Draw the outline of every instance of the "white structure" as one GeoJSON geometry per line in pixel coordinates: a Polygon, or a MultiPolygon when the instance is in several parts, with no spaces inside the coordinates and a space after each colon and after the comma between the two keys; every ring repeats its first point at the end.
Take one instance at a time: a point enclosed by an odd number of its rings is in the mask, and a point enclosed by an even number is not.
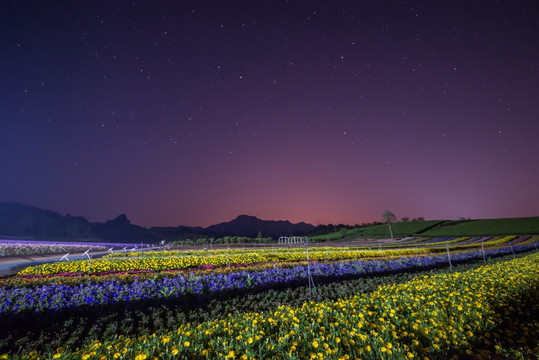
{"type": "Polygon", "coordinates": [[[291,237],[281,236],[278,240],[278,244],[287,244],[285,245],[294,244],[300,244],[308,242],[308,237],[303,237],[295,236],[291,237]]]}

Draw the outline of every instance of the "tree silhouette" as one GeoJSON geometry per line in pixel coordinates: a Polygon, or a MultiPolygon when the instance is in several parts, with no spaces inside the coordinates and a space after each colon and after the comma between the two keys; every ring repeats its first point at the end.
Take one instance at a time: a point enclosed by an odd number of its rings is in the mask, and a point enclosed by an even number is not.
{"type": "Polygon", "coordinates": [[[390,211],[389,210],[385,210],[382,215],[382,218],[384,222],[387,222],[390,231],[391,239],[393,239],[393,235],[391,225],[391,223],[396,221],[397,219],[395,215],[390,211]]]}

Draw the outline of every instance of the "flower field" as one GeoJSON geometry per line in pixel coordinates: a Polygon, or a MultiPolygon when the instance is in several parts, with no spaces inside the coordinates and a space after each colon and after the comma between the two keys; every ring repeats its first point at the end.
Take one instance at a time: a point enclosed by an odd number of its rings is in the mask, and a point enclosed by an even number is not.
{"type": "Polygon", "coordinates": [[[505,236],[485,239],[475,243],[468,237],[456,238],[409,240],[397,247],[393,244],[377,247],[310,247],[307,255],[305,247],[200,251],[168,251],[114,254],[98,260],[59,262],[27,268],[15,276],[0,279],[0,359],[204,359],[362,359],[533,358],[539,354],[539,304],[539,268],[538,237],[505,236]]]}
{"type": "MultiPolygon", "coordinates": [[[[227,266],[233,264],[256,264],[272,262],[294,262],[307,260],[307,255],[304,248],[281,249],[236,250],[190,251],[186,252],[176,251],[156,252],[146,253],[142,252],[122,253],[108,255],[104,258],[90,262],[83,260],[68,262],[56,262],[28,268],[22,271],[20,275],[49,275],[65,273],[97,273],[114,271],[119,272],[138,270],[149,270],[159,271],[194,268],[202,266],[227,266]]],[[[332,261],[387,257],[397,257],[426,254],[446,251],[446,246],[450,246],[452,251],[469,250],[480,247],[482,244],[463,244],[469,237],[463,237],[439,242],[435,246],[430,239],[407,247],[393,248],[377,248],[373,249],[363,248],[312,248],[308,255],[310,260],[325,261],[332,261]]],[[[508,244],[517,236],[505,236],[484,241],[483,245],[489,247],[508,244]]]]}
{"type": "Polygon", "coordinates": [[[101,251],[105,251],[110,248],[132,248],[140,246],[140,244],[126,243],[111,243],[71,242],[47,241],[25,240],[16,240],[0,239],[0,257],[37,255],[62,254],[89,251],[94,252],[101,251]]]}
{"type": "Polygon", "coordinates": [[[0,257],[19,256],[36,255],[57,254],[61,254],[79,252],[83,252],[87,250],[94,251],[106,251],[108,248],[101,244],[68,243],[25,241],[14,241],[0,240],[0,257]]]}

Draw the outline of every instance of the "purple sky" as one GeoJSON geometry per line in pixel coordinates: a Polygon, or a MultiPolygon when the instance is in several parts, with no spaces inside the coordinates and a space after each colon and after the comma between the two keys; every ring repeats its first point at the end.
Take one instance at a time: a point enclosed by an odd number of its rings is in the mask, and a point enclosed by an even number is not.
{"type": "Polygon", "coordinates": [[[400,216],[440,219],[539,216],[539,9],[535,1],[197,1],[188,2],[88,1],[55,1],[38,2],[3,1],[0,10],[0,201],[19,202],[103,222],[124,212],[136,225],[208,225],[232,219],[241,214],[314,223],[359,223],[379,220],[385,208],[400,216]]]}

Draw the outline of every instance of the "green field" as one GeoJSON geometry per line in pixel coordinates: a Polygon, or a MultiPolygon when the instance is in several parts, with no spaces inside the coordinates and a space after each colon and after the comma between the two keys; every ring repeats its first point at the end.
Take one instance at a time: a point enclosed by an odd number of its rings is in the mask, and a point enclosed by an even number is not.
{"type": "MultiPolygon", "coordinates": [[[[392,224],[392,228],[394,237],[419,236],[433,237],[438,236],[490,236],[510,234],[521,235],[530,235],[539,234],[539,217],[525,217],[519,218],[480,219],[474,220],[437,220],[406,222],[399,222],[392,224]]],[[[345,232],[342,230],[327,234],[310,237],[314,241],[324,241],[339,240],[345,238],[353,239],[362,238],[389,238],[390,234],[387,224],[380,224],[378,225],[349,229],[345,232]]]]}
{"type": "MultiPolygon", "coordinates": [[[[406,222],[400,222],[392,224],[392,229],[394,237],[400,237],[411,236],[419,234],[432,227],[446,222],[442,220],[432,220],[430,221],[406,222]]],[[[362,237],[378,238],[389,237],[390,235],[389,229],[387,223],[363,228],[359,228],[358,234],[362,237]]]]}
{"type": "MultiPolygon", "coordinates": [[[[339,240],[345,238],[355,239],[360,237],[371,238],[390,238],[390,233],[387,224],[373,225],[375,226],[360,227],[351,229],[347,229],[346,234],[343,230],[321,235],[310,237],[311,240],[316,241],[324,241],[339,240]]],[[[400,222],[392,224],[392,228],[394,237],[400,237],[413,236],[447,221],[441,220],[432,220],[430,221],[404,222],[400,222]]]]}
{"type": "Polygon", "coordinates": [[[500,235],[507,234],[526,235],[539,234],[539,217],[527,217],[523,218],[511,218],[489,219],[468,220],[445,222],[426,231],[420,234],[423,236],[465,236],[500,235]]]}

